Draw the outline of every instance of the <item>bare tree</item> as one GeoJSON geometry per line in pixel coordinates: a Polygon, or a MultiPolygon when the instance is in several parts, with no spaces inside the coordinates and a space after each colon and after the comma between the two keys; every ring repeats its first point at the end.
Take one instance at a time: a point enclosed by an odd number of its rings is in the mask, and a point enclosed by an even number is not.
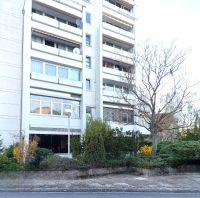
{"type": "Polygon", "coordinates": [[[148,40],[145,45],[138,50],[135,58],[136,62],[135,63],[137,70],[137,84],[135,84],[135,74],[132,72],[125,76],[125,81],[130,94],[121,94],[125,100],[132,108],[136,117],[140,117],[137,119],[135,124],[141,126],[145,128],[150,132],[152,139],[153,152],[152,156],[155,157],[157,150],[157,138],[159,133],[170,128],[175,127],[172,123],[172,119],[174,119],[176,114],[180,113],[185,107],[191,99],[191,87],[184,77],[180,75],[183,63],[188,55],[189,50],[178,50],[175,44],[172,42],[169,47],[164,47],[161,44],[157,45],[152,45],[148,40]],[[132,98],[129,98],[131,94],[132,98]]]}

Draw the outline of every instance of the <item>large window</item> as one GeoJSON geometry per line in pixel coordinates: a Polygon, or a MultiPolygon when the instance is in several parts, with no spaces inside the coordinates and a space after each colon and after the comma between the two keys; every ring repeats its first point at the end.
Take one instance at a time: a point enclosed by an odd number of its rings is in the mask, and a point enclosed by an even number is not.
{"type": "Polygon", "coordinates": [[[31,63],[31,71],[35,73],[43,73],[43,63],[40,61],[36,60],[32,60],[31,63]]]}
{"type": "Polygon", "coordinates": [[[80,71],[76,69],[71,69],[71,75],[70,79],[76,81],[80,81],[80,71]]]}
{"type": "Polygon", "coordinates": [[[56,66],[51,64],[45,64],[45,74],[51,76],[56,76],[56,66]]]}
{"type": "Polygon", "coordinates": [[[57,102],[53,102],[52,105],[52,114],[55,115],[61,115],[61,103],[57,102]]]}
{"type": "Polygon", "coordinates": [[[106,90],[109,91],[113,92],[114,90],[114,85],[112,84],[107,84],[106,86],[106,90]]]}
{"type": "Polygon", "coordinates": [[[74,118],[80,118],[80,101],[67,99],[57,98],[51,97],[47,97],[36,95],[31,95],[30,100],[30,113],[35,114],[51,115],[58,116],[68,116],[66,110],[68,109],[72,109],[72,112],[71,117],[74,118]]]}
{"type": "Polygon", "coordinates": [[[128,88],[127,87],[114,84],[110,83],[103,83],[104,90],[111,92],[114,92],[120,94],[120,93],[124,93],[128,94],[129,92],[128,88]]]}
{"type": "Polygon", "coordinates": [[[40,110],[40,100],[38,100],[32,99],[30,105],[30,112],[33,113],[40,114],[41,113],[40,110]]]}
{"type": "Polygon", "coordinates": [[[64,66],[55,65],[50,63],[43,62],[33,59],[31,61],[31,72],[35,73],[39,73],[44,74],[50,76],[57,76],[59,78],[67,79],[75,81],[80,81],[80,69],[76,69],[64,66]],[[44,64],[44,68],[43,70],[43,66],[44,64]]]}
{"type": "Polygon", "coordinates": [[[116,108],[104,107],[103,110],[103,114],[104,120],[109,121],[124,123],[134,124],[133,123],[133,112],[132,110],[120,109],[116,108]]]}
{"type": "Polygon", "coordinates": [[[60,78],[68,79],[68,68],[64,67],[59,67],[58,70],[58,74],[60,78]]]}

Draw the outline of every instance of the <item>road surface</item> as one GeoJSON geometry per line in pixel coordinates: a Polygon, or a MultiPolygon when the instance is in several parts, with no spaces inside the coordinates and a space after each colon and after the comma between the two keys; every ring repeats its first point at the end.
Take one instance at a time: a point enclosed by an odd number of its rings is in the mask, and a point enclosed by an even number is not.
{"type": "Polygon", "coordinates": [[[0,193],[0,198],[101,198],[150,198],[200,198],[200,193],[161,193],[151,192],[153,193],[147,192],[3,192],[5,193],[0,193]]]}

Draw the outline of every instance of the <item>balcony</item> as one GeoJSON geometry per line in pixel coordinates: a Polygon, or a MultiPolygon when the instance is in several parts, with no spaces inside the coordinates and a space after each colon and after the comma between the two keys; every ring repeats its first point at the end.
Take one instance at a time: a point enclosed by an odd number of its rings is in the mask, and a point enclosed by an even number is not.
{"type": "Polygon", "coordinates": [[[65,13],[69,13],[71,15],[75,17],[82,18],[82,6],[79,4],[69,0],[34,0],[32,1],[40,3],[49,7],[51,7],[57,10],[59,10],[65,13]]]}
{"type": "Polygon", "coordinates": [[[133,25],[134,23],[135,17],[134,19],[134,14],[131,12],[129,12],[112,4],[104,0],[103,3],[103,13],[107,15],[112,17],[117,20],[118,19],[124,22],[121,22],[128,25],[133,25]]]}
{"type": "Polygon", "coordinates": [[[132,6],[136,5],[135,4],[134,0],[123,0],[121,1],[132,6]]]}
{"type": "Polygon", "coordinates": [[[32,49],[35,50],[42,52],[43,52],[54,55],[65,58],[77,61],[82,62],[82,55],[76,54],[72,52],[67,51],[52,47],[42,44],[36,42],[32,42],[32,49]]]}
{"type": "MultiPolygon", "coordinates": [[[[42,75],[35,74],[31,74],[31,77],[30,86],[36,88],[40,89],[47,90],[59,91],[64,93],[69,92],[73,94],[76,94],[81,95],[82,93],[82,82],[80,81],[74,81],[66,80],[60,81],[60,79],[57,81],[60,83],[52,83],[54,78],[50,79],[50,77],[48,78],[49,82],[43,75],[43,79],[42,76],[42,75]]],[[[56,77],[55,78],[56,80],[56,77]]]]}
{"type": "Polygon", "coordinates": [[[129,64],[133,65],[134,63],[133,58],[133,54],[129,52],[119,49],[109,46],[105,44],[103,44],[103,57],[107,58],[121,62],[128,64],[129,64]]]}
{"type": "Polygon", "coordinates": [[[115,26],[105,22],[103,22],[103,34],[107,36],[107,37],[111,37],[117,40],[119,40],[127,43],[130,44],[134,45],[135,44],[134,33],[132,32],[130,32],[115,26]]]}
{"type": "MultiPolygon", "coordinates": [[[[59,129],[66,129],[67,131],[68,126],[67,117],[61,117],[50,115],[44,115],[30,114],[29,119],[30,117],[30,127],[39,128],[50,128],[55,130],[46,130],[42,132],[40,130],[40,133],[49,134],[66,134],[66,131],[60,130],[56,130],[59,129]]],[[[75,119],[71,118],[70,123],[70,128],[74,129],[81,130],[81,119],[75,119]]],[[[31,132],[33,132],[32,130],[31,132]]]]}
{"type": "MultiPolygon", "coordinates": [[[[120,93],[108,91],[107,90],[103,90],[103,102],[113,103],[117,104],[121,104],[128,105],[129,103],[124,100],[123,97],[122,93],[118,92],[120,93]]],[[[132,97],[130,93],[128,96],[127,96],[130,101],[133,101],[133,95],[132,97]]]]}
{"type": "Polygon", "coordinates": [[[127,72],[121,71],[114,69],[103,67],[103,78],[106,79],[110,79],[110,80],[125,82],[126,79],[124,78],[128,75],[127,72]]]}
{"type": "Polygon", "coordinates": [[[38,30],[56,35],[58,37],[64,38],[71,41],[78,43],[82,43],[82,30],[78,28],[62,23],[54,19],[41,15],[34,13],[32,13],[32,19],[31,26],[32,24],[32,29],[38,30]]]}

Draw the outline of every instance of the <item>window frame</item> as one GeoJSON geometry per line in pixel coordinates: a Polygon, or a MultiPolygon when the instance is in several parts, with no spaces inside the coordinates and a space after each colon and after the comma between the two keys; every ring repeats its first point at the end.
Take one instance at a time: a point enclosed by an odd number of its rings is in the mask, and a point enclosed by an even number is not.
{"type": "Polygon", "coordinates": [[[86,68],[91,68],[91,56],[86,56],[86,68]]]}
{"type": "Polygon", "coordinates": [[[87,91],[91,91],[91,79],[86,79],[86,89],[87,91]]]}
{"type": "Polygon", "coordinates": [[[91,35],[90,34],[86,34],[86,46],[91,47],[91,35]]]}
{"type": "Polygon", "coordinates": [[[86,23],[89,24],[91,24],[91,13],[87,12],[86,11],[86,15],[85,18],[86,16],[85,20],[86,18],[86,23]]]}

